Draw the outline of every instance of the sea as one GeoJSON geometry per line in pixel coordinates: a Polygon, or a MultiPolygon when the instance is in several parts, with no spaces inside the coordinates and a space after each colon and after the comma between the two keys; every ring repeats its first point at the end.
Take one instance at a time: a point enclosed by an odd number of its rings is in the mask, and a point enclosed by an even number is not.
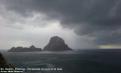
{"type": "Polygon", "coordinates": [[[50,52],[46,51],[40,52],[8,52],[6,51],[2,52],[3,56],[4,56],[8,63],[14,65],[14,66],[16,69],[16,71],[11,73],[121,73],[121,49],[89,49],[85,50],[79,50],[73,51],[55,52],[50,52]]]}

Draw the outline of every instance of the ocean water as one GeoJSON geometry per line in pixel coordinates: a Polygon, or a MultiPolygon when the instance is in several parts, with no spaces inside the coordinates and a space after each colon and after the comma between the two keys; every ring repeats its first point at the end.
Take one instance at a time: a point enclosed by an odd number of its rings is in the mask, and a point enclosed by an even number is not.
{"type": "Polygon", "coordinates": [[[81,50],[70,52],[3,52],[3,54],[5,58],[8,62],[9,63],[14,65],[15,67],[19,68],[23,68],[26,69],[22,72],[20,73],[121,73],[121,50],[119,49],[111,49],[107,50],[101,49],[103,50],[98,50],[94,49],[96,50],[81,50]],[[33,70],[25,70],[29,68],[32,69],[33,67],[33,70]],[[49,69],[53,69],[55,68],[57,70],[46,70],[49,69]],[[43,69],[44,70],[39,70],[39,69],[43,69]]]}

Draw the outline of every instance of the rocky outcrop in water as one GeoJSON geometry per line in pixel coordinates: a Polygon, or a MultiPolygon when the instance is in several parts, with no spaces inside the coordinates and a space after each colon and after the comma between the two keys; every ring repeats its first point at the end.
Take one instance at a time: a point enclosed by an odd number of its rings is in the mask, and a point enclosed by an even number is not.
{"type": "Polygon", "coordinates": [[[44,48],[45,51],[63,51],[72,50],[72,49],[68,47],[68,46],[63,39],[57,36],[55,36],[51,38],[49,42],[44,48]]]}
{"type": "Polygon", "coordinates": [[[33,46],[28,47],[30,48],[24,47],[13,47],[7,52],[30,52],[41,51],[41,48],[36,48],[36,47],[32,45],[33,46]]]}

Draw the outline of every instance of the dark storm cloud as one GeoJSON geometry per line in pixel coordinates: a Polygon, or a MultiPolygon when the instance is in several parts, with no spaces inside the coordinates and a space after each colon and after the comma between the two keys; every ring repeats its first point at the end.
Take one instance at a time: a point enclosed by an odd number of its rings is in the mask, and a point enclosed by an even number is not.
{"type": "Polygon", "coordinates": [[[115,45],[117,41],[117,43],[121,43],[120,40],[117,39],[120,38],[121,34],[120,33],[116,33],[120,30],[121,26],[121,1],[119,0],[0,0],[6,7],[8,10],[12,10],[26,17],[31,15],[32,12],[38,13],[39,12],[47,14],[48,17],[54,19],[56,19],[60,21],[63,27],[71,28],[75,30],[76,33],[80,35],[84,35],[96,37],[96,42],[99,44],[110,44],[115,43],[115,45]]]}

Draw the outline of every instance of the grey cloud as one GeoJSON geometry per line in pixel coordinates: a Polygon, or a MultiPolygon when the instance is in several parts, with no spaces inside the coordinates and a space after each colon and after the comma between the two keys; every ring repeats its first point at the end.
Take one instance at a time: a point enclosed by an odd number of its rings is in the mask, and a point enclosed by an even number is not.
{"type": "Polygon", "coordinates": [[[121,36],[121,34],[117,34],[117,29],[120,29],[121,25],[121,1],[119,0],[0,0],[6,7],[8,10],[12,10],[16,12],[17,13],[21,14],[21,15],[26,17],[31,15],[32,12],[39,13],[39,12],[44,13],[48,16],[48,18],[56,19],[60,21],[63,27],[70,28],[74,29],[76,33],[80,35],[84,35],[96,37],[95,41],[99,44],[117,43],[121,43],[120,40],[116,40],[121,36]],[[116,35],[111,35],[112,33],[112,32],[116,35]],[[113,32],[114,31],[116,32],[113,32]]]}

